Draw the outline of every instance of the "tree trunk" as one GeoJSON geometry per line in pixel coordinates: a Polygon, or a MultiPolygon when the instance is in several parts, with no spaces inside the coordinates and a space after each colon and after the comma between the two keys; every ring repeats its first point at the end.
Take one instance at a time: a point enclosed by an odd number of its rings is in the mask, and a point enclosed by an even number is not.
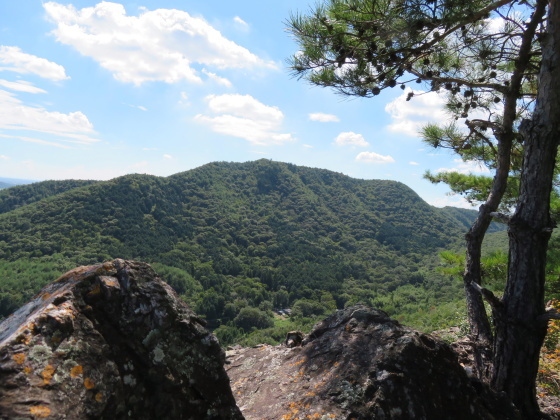
{"type": "Polygon", "coordinates": [[[478,216],[473,225],[466,236],[466,262],[465,271],[463,276],[467,308],[467,316],[470,328],[470,339],[473,344],[473,349],[475,374],[482,380],[487,380],[489,376],[489,367],[491,364],[491,355],[490,351],[493,340],[490,324],[480,292],[474,287],[473,283],[481,284],[481,248],[484,237],[492,219],[487,200],[486,204],[481,206],[478,216]]]}
{"type": "Polygon", "coordinates": [[[560,134],[560,10],[556,0],[551,0],[549,4],[549,16],[547,26],[547,35],[544,41],[537,99],[532,119],[522,124],[521,131],[525,145],[524,159],[520,184],[520,194],[515,213],[510,222],[509,232],[510,242],[508,280],[500,309],[496,311],[496,335],[494,349],[494,369],[491,385],[498,391],[505,391],[510,397],[526,419],[541,419],[536,399],[535,385],[540,351],[547,329],[547,322],[538,319],[545,313],[544,296],[546,253],[552,227],[550,216],[550,197],[556,156],[560,134]]]}
{"type": "Polygon", "coordinates": [[[481,248],[483,239],[492,219],[490,213],[497,210],[505,192],[509,175],[511,158],[511,151],[514,138],[514,126],[517,116],[517,102],[522,86],[524,75],[531,60],[531,51],[536,31],[546,11],[547,0],[538,0],[533,14],[522,37],[518,58],[515,63],[515,68],[510,81],[511,88],[504,98],[504,111],[501,131],[493,132],[498,140],[498,152],[496,158],[496,172],[493,180],[492,189],[485,203],[481,207],[477,218],[472,227],[466,236],[467,246],[465,271],[463,276],[466,294],[468,320],[470,325],[470,338],[475,345],[474,351],[476,374],[482,380],[486,381],[490,380],[493,360],[492,353],[493,336],[480,292],[481,278],[481,248]]]}

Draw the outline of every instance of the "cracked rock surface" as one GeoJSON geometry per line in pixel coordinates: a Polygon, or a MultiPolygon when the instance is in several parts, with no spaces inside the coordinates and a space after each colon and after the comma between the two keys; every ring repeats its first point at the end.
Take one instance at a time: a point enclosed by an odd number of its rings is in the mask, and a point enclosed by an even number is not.
{"type": "Polygon", "coordinates": [[[363,306],[356,306],[340,311],[318,324],[304,340],[302,347],[260,346],[256,348],[237,348],[227,352],[228,363],[227,368],[238,404],[247,420],[345,419],[394,419],[437,420],[441,419],[490,420],[520,419],[513,405],[504,397],[497,396],[481,383],[468,377],[450,346],[434,337],[403,327],[383,312],[363,306]]]}
{"type": "Polygon", "coordinates": [[[46,287],[28,303],[0,324],[0,419],[194,419],[243,419],[233,397],[223,365],[225,356],[216,339],[171,288],[157,276],[148,264],[121,260],[116,260],[105,264],[75,268],[46,287]]]}

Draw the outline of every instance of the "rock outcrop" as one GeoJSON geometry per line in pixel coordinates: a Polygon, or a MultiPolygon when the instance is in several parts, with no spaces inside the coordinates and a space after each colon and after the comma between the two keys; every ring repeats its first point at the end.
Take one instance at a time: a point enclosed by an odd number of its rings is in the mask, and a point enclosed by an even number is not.
{"type": "Polygon", "coordinates": [[[401,326],[382,312],[361,305],[340,311],[317,325],[304,340],[301,347],[268,346],[246,349],[238,348],[228,352],[228,372],[238,404],[247,420],[277,419],[281,420],[314,419],[437,420],[442,419],[467,420],[491,420],[521,419],[514,407],[505,397],[496,395],[475,379],[469,377],[457,360],[457,356],[447,344],[432,337],[401,326]]]}
{"type": "Polygon", "coordinates": [[[149,265],[130,261],[117,260],[101,265],[76,268],[46,287],[30,302],[0,324],[0,419],[175,419],[243,419],[235,403],[223,365],[224,354],[214,336],[205,329],[202,321],[186,306],[169,286],[158,278],[149,265]]]}

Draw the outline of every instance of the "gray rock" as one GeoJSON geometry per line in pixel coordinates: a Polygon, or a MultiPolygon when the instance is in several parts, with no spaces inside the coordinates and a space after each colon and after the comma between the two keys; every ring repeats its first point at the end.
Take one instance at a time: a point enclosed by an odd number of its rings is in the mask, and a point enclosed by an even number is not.
{"type": "Polygon", "coordinates": [[[303,339],[304,339],[304,335],[302,332],[298,331],[290,331],[289,333],[288,331],[285,341],[285,345],[290,348],[295,347],[302,345],[303,339]]]}
{"type": "Polygon", "coordinates": [[[362,306],[356,306],[338,312],[317,325],[303,341],[303,347],[267,346],[256,349],[240,349],[228,354],[229,364],[227,368],[238,403],[246,419],[311,419],[440,420],[492,420],[521,419],[514,407],[505,397],[496,395],[481,383],[467,375],[450,346],[434,337],[401,326],[381,311],[362,306]]]}
{"type": "Polygon", "coordinates": [[[0,324],[0,419],[194,419],[244,419],[235,403],[223,365],[225,356],[215,337],[204,328],[203,324],[166,283],[160,280],[148,264],[117,260],[101,265],[76,268],[46,287],[28,303],[0,324]]]}

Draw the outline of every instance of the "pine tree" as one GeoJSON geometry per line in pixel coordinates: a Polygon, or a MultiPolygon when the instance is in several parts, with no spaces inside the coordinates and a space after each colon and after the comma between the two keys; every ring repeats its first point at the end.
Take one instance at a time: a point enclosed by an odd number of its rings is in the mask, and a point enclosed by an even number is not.
{"type": "Polygon", "coordinates": [[[556,1],[476,0],[467,2],[456,0],[328,0],[305,15],[293,15],[287,23],[301,50],[291,58],[290,65],[295,75],[319,86],[330,87],[344,95],[374,97],[384,89],[399,87],[407,92],[407,101],[420,93],[409,86],[423,86],[447,96],[447,109],[454,120],[446,125],[428,125],[421,134],[432,146],[449,148],[467,160],[478,160],[494,170],[493,180],[452,176],[448,174],[427,175],[434,181],[442,181],[473,199],[484,199],[478,217],[466,236],[467,247],[464,280],[471,337],[477,344],[477,372],[482,379],[488,379],[496,391],[505,391],[526,418],[540,418],[535,393],[539,351],[545,336],[548,317],[544,305],[544,282],[547,246],[553,226],[550,214],[550,204],[559,138],[560,114],[560,9],[556,1]],[[508,279],[503,297],[499,299],[481,286],[481,245],[489,225],[495,216],[500,216],[509,224],[510,248],[508,279]],[[491,329],[484,307],[483,297],[492,305],[495,330],[491,329]],[[515,211],[512,217],[497,213],[500,208],[510,208],[514,202],[515,211]]]}

